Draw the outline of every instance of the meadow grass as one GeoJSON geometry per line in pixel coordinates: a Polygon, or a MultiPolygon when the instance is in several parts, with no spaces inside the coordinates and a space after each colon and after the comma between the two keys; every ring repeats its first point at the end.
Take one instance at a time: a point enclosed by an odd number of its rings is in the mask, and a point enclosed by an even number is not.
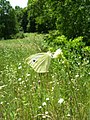
{"type": "Polygon", "coordinates": [[[49,68],[49,73],[41,74],[36,73],[26,62],[26,58],[32,54],[40,52],[42,52],[43,35],[33,34],[26,34],[27,38],[20,39],[6,40],[0,41],[0,120],[44,120],[42,119],[49,120],[89,120],[90,118],[90,86],[90,61],[89,61],[85,58],[82,62],[78,58],[78,65],[74,64],[73,65],[69,64],[69,65],[63,63],[63,61],[57,59],[51,61],[50,70],[49,68]]]}

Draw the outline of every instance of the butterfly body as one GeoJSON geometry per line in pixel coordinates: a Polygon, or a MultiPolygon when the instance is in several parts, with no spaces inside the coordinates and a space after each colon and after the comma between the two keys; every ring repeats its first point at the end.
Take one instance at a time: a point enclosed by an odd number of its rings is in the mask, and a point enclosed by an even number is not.
{"type": "Polygon", "coordinates": [[[43,73],[48,72],[49,67],[51,59],[51,54],[47,52],[48,53],[39,53],[32,55],[31,56],[27,58],[27,63],[30,64],[31,67],[38,73],[43,73]]]}

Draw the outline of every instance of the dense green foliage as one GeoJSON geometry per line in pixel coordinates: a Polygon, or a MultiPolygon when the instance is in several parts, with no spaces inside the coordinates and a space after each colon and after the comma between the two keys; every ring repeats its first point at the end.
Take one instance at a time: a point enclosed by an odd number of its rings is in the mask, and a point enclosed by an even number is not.
{"type": "Polygon", "coordinates": [[[14,9],[13,9],[8,1],[4,0],[0,0],[0,38],[6,39],[11,37],[11,35],[15,34],[17,31],[17,26],[16,28],[17,21],[16,23],[15,13],[14,9]]]}
{"type": "Polygon", "coordinates": [[[88,1],[84,0],[86,1],[81,0],[77,1],[71,0],[72,1],[65,3],[67,4],[62,5],[62,8],[57,10],[61,12],[58,13],[60,13],[57,18],[58,18],[56,22],[57,26],[57,29],[61,30],[62,34],[63,34],[69,38],[73,38],[72,39],[79,36],[85,36],[83,37],[87,38],[85,37],[90,38],[90,18],[89,20],[90,16],[90,6],[88,5],[88,1]]]}
{"type": "Polygon", "coordinates": [[[28,0],[28,4],[26,8],[21,8],[17,6],[13,10],[8,1],[4,0],[0,0],[0,36],[6,38],[10,37],[11,35],[16,33],[16,31],[33,32],[43,33],[47,33],[52,30],[59,30],[60,34],[65,36],[68,40],[71,39],[73,40],[75,38],[81,36],[83,37],[83,41],[87,44],[85,45],[90,45],[90,10],[89,1],[87,0],[78,0],[80,1],[74,0],[59,0],[61,1],[55,0],[28,0]]]}
{"type": "Polygon", "coordinates": [[[46,51],[49,50],[53,52],[60,47],[63,51],[64,55],[66,58],[66,59],[70,61],[72,69],[75,67],[72,65],[78,65],[78,57],[81,63],[85,57],[89,62],[90,60],[90,47],[85,45],[85,43],[83,41],[83,37],[79,36],[81,37],[74,38],[72,41],[72,39],[68,40],[64,35],[59,35],[61,34],[60,31],[56,30],[58,31],[54,31],[48,32],[50,33],[44,36],[44,41],[42,45],[42,50],[46,51]]]}
{"type": "MultiPolygon", "coordinates": [[[[29,26],[28,27],[30,28],[30,25],[32,29],[33,26],[35,28],[33,30],[39,32],[49,32],[47,31],[55,29],[55,18],[54,20],[55,17],[53,15],[53,11],[50,6],[51,5],[48,1],[44,0],[35,0],[37,1],[29,2],[28,5],[28,14],[29,26]]],[[[30,29],[28,30],[31,31],[31,29],[30,29]]]]}
{"type": "MultiPolygon", "coordinates": [[[[60,59],[52,59],[49,70],[49,72],[45,74],[39,74],[32,70],[32,68],[25,62],[26,58],[30,55],[38,52],[42,52],[44,40],[42,35],[34,34],[25,34],[26,38],[14,40],[0,41],[0,119],[3,120],[44,120],[42,119],[49,120],[89,120],[90,118],[90,48],[83,45],[82,44],[82,37],[77,38],[72,41],[68,42],[66,37],[64,36],[59,36],[56,40],[55,35],[59,34],[59,32],[49,33],[49,40],[53,36],[56,42],[54,43],[53,41],[54,48],[53,46],[52,51],[55,51],[57,48],[57,44],[60,44],[61,47],[64,55],[67,59],[67,62],[64,62],[62,58],[60,59]],[[83,51],[83,57],[80,55],[80,51],[81,47],[83,51]],[[65,43],[67,42],[68,44],[65,43]]],[[[49,50],[50,48],[49,47],[47,46],[49,50]]],[[[45,49],[46,51],[46,46],[45,49]]]]}
{"type": "Polygon", "coordinates": [[[18,31],[23,31],[22,24],[23,11],[23,9],[18,6],[16,6],[15,9],[14,8],[16,18],[18,31]]]}
{"type": "Polygon", "coordinates": [[[90,46],[89,48],[90,42],[90,11],[89,0],[28,0],[28,4],[26,8],[21,8],[17,5],[14,10],[9,2],[5,0],[0,0],[0,120],[41,120],[45,119],[46,120],[90,120],[90,46]],[[39,52],[56,51],[59,47],[62,51],[63,55],[64,56],[59,58],[51,60],[50,68],[48,73],[43,74],[39,74],[34,71],[26,62],[26,58],[30,55],[39,52]],[[15,38],[12,40],[3,41],[2,39],[7,39],[9,38],[15,38]],[[41,34],[31,33],[32,32],[43,33],[48,33],[46,34],[41,34]],[[29,34],[25,32],[30,32],[29,34]]]}
{"type": "MultiPolygon", "coordinates": [[[[48,0],[36,0],[32,2],[30,0],[28,3],[28,17],[29,23],[28,27],[30,28],[34,27],[33,30],[33,31],[42,32],[49,32],[47,31],[56,29],[60,31],[62,35],[64,35],[69,39],[74,39],[75,37],[82,36],[84,37],[84,41],[88,44],[89,44],[90,40],[90,7],[88,3],[88,1],[84,0],[86,1],[81,0],[77,1],[69,0],[60,1],[54,0],[56,1],[48,0]]],[[[31,31],[31,29],[28,30],[31,31]]]]}
{"type": "Polygon", "coordinates": [[[28,4],[26,8],[21,8],[17,5],[14,10],[9,2],[5,0],[0,0],[0,120],[44,120],[42,119],[49,120],[90,120],[90,45],[90,11],[89,0],[28,0],[28,4]],[[34,71],[26,62],[26,58],[30,55],[39,52],[45,52],[49,51],[54,52],[59,48],[61,49],[64,57],[61,57],[57,59],[52,59],[50,65],[49,72],[44,74],[39,74],[34,71]],[[3,41],[2,39],[7,39],[9,38],[15,38],[12,40],[3,41]],[[36,34],[38,33],[48,33],[46,34],[36,34]],[[33,34],[32,32],[38,32],[33,34]]]}

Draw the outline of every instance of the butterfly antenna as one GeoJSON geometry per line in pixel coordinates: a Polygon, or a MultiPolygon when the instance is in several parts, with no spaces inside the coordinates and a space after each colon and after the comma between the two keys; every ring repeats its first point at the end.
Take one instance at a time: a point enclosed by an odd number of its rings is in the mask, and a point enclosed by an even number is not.
{"type": "Polygon", "coordinates": [[[40,47],[38,47],[40,46],[34,43],[34,45],[38,48],[40,52],[42,51],[40,47]]]}

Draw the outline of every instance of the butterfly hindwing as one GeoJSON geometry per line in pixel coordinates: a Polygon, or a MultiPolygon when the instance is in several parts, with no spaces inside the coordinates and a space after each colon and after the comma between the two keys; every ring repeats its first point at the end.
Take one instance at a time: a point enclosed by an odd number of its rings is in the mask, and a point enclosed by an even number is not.
{"type": "Polygon", "coordinates": [[[40,58],[38,60],[34,67],[34,70],[39,73],[49,72],[48,71],[48,70],[50,63],[51,57],[46,54],[44,55],[40,58]]]}
{"type": "Polygon", "coordinates": [[[26,59],[27,63],[31,65],[33,68],[33,66],[39,58],[43,56],[43,53],[40,53],[32,55],[26,59]]]}

